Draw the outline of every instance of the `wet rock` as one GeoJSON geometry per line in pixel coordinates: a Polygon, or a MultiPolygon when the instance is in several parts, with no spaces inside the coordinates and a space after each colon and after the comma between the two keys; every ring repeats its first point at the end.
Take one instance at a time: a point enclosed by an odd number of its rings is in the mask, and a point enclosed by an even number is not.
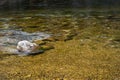
{"type": "Polygon", "coordinates": [[[33,42],[39,45],[43,45],[47,43],[46,42],[41,40],[34,40],[33,42]]]}
{"type": "Polygon", "coordinates": [[[67,34],[62,34],[58,36],[54,36],[56,42],[57,41],[67,41],[73,39],[73,37],[71,35],[67,34]]]}
{"type": "Polygon", "coordinates": [[[29,75],[24,76],[24,78],[28,78],[32,77],[32,74],[27,74],[29,75]]]}
{"type": "Polygon", "coordinates": [[[120,37],[115,37],[110,39],[106,42],[105,46],[108,47],[116,48],[120,48],[120,37]]]}
{"type": "Polygon", "coordinates": [[[41,49],[45,51],[48,50],[53,49],[55,48],[51,45],[45,45],[41,46],[41,49]]]}
{"type": "Polygon", "coordinates": [[[74,39],[72,38],[77,35],[76,31],[72,30],[68,31],[67,32],[64,36],[64,41],[70,40],[74,39]]]}
{"type": "Polygon", "coordinates": [[[21,19],[27,20],[33,18],[31,17],[24,17],[21,19]]]}
{"type": "Polygon", "coordinates": [[[61,30],[64,32],[69,33],[71,31],[69,30],[61,30]]]}
{"type": "Polygon", "coordinates": [[[107,17],[100,15],[102,16],[98,16],[95,18],[97,18],[100,19],[98,18],[103,19],[107,17]]]}
{"type": "Polygon", "coordinates": [[[37,47],[39,46],[35,43],[32,43],[26,40],[22,40],[24,41],[19,41],[17,45],[17,49],[19,52],[28,53],[35,52],[37,47]]]}
{"type": "Polygon", "coordinates": [[[6,22],[12,20],[14,18],[0,18],[0,21],[6,22]]]}
{"type": "Polygon", "coordinates": [[[41,41],[48,41],[53,42],[57,40],[53,37],[49,37],[49,38],[44,39],[41,41]]]}
{"type": "Polygon", "coordinates": [[[65,37],[64,41],[70,40],[74,39],[72,38],[77,34],[67,34],[63,37],[65,37]]]}
{"type": "Polygon", "coordinates": [[[77,33],[74,29],[70,30],[69,29],[65,29],[56,34],[53,34],[53,39],[56,41],[65,41],[72,40],[77,34],[77,33]]]}

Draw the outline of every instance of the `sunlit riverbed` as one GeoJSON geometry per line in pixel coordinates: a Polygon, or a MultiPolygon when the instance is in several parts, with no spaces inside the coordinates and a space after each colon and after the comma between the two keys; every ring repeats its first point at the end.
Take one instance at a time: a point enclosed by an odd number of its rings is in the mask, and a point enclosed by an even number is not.
{"type": "MultiPolygon", "coordinates": [[[[13,40],[13,36],[17,42],[22,39],[24,39],[24,38],[29,40],[36,39],[36,35],[35,37],[32,33],[43,32],[44,36],[44,37],[48,37],[50,33],[51,34],[53,39],[49,41],[46,41],[48,44],[54,46],[55,48],[47,51],[42,54],[39,54],[34,56],[20,57],[1,52],[0,55],[0,78],[5,79],[13,79],[17,80],[21,79],[24,80],[28,79],[37,80],[37,79],[44,80],[72,80],[70,79],[77,80],[87,80],[91,79],[102,80],[108,80],[119,79],[120,55],[119,57],[120,49],[120,15],[119,11],[112,10],[104,10],[98,11],[100,10],[93,11],[89,10],[87,11],[75,9],[71,9],[57,10],[50,9],[46,10],[42,10],[20,11],[14,11],[3,14],[1,12],[0,19],[0,44],[6,43],[4,44],[8,46],[10,41],[4,40],[4,38],[7,39],[5,38],[11,39],[12,42],[13,40]],[[16,33],[15,35],[11,34],[12,31],[16,33]],[[25,37],[29,35],[31,36],[27,37],[25,37]],[[20,35],[18,34],[20,31],[20,35]]],[[[39,39],[42,36],[38,36],[39,39]]],[[[14,43],[13,41],[12,44],[14,43]]]]}

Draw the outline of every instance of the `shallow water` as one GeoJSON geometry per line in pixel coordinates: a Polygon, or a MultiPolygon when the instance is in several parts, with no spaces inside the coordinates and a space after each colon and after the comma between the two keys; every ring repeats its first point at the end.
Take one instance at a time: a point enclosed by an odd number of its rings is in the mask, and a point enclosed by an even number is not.
{"type": "Polygon", "coordinates": [[[4,29],[0,30],[0,45],[1,51],[4,51],[12,53],[18,52],[15,50],[18,42],[24,40],[30,41],[31,42],[35,40],[40,40],[45,39],[50,37],[50,35],[42,32],[36,32],[32,33],[24,32],[20,30],[16,30],[6,29],[7,30],[4,29]]]}
{"type": "Polygon", "coordinates": [[[72,80],[70,79],[77,80],[95,79],[98,80],[105,79],[111,80],[116,79],[119,77],[120,57],[119,55],[120,51],[120,12],[115,10],[116,9],[110,10],[98,10],[90,11],[92,10],[72,9],[61,9],[63,10],[55,9],[57,10],[50,9],[52,10],[48,9],[46,10],[41,10],[19,11],[15,11],[0,13],[0,50],[4,50],[4,51],[12,48],[13,52],[16,47],[16,43],[20,40],[26,39],[31,41],[35,39],[42,39],[50,36],[54,36],[56,41],[48,41],[49,44],[55,47],[56,48],[48,51],[46,51],[42,54],[34,56],[20,57],[9,54],[11,52],[5,53],[7,52],[3,53],[0,51],[0,78],[5,79],[3,78],[11,79],[20,80],[18,79],[27,80],[25,79],[40,80],[57,80],[61,79],[66,80],[72,80]]]}
{"type": "Polygon", "coordinates": [[[69,8],[64,9],[46,9],[22,11],[7,11],[9,12],[3,11],[5,12],[0,13],[0,45],[4,46],[15,45],[16,45],[18,41],[25,40],[32,41],[36,39],[42,39],[50,37],[50,34],[43,33],[46,32],[52,33],[55,35],[61,36],[59,39],[63,37],[67,34],[67,33],[63,31],[69,30],[67,31],[72,31],[72,34],[79,34],[79,30],[82,28],[90,27],[97,26],[95,27],[101,26],[101,27],[103,26],[107,28],[115,28],[119,29],[120,14],[119,16],[120,11],[119,10],[111,9],[106,9],[108,10],[102,9],[90,9],[92,10],[74,8],[68,9],[69,8]],[[33,33],[28,33],[28,32],[32,32],[33,33]]]}
{"type": "Polygon", "coordinates": [[[11,30],[7,29],[9,30],[5,29],[7,30],[0,30],[0,36],[1,34],[0,38],[0,42],[4,44],[7,43],[15,44],[19,41],[24,40],[33,41],[34,40],[38,40],[39,39],[40,40],[45,39],[51,36],[48,34],[44,34],[46,33],[40,32],[30,33],[19,30],[11,30]]]}

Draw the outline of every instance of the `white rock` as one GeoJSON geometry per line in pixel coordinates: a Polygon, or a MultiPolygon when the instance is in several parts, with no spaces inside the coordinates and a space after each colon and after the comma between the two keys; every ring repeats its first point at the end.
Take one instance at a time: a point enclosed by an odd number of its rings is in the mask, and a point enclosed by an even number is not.
{"type": "Polygon", "coordinates": [[[28,54],[32,52],[38,45],[36,43],[32,43],[26,40],[22,40],[24,41],[19,41],[17,45],[17,49],[19,52],[28,53],[28,54]]]}

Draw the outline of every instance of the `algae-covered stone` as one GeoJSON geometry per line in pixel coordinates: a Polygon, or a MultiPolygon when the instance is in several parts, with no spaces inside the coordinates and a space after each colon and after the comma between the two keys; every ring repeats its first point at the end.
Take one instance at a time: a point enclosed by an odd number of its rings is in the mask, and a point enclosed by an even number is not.
{"type": "Polygon", "coordinates": [[[120,48],[120,36],[114,36],[107,41],[106,42],[105,46],[108,47],[116,48],[120,48]]]}
{"type": "Polygon", "coordinates": [[[52,41],[56,41],[55,38],[51,37],[41,40],[44,41],[50,41],[51,42],[52,41]]]}
{"type": "Polygon", "coordinates": [[[47,43],[46,42],[41,40],[37,40],[33,41],[33,42],[39,45],[43,45],[47,43]]]}
{"type": "Polygon", "coordinates": [[[21,19],[27,20],[33,18],[31,17],[24,17],[21,19]]]}
{"type": "Polygon", "coordinates": [[[55,48],[51,45],[43,45],[42,47],[41,45],[41,50],[48,50],[53,49],[55,48]]]}

